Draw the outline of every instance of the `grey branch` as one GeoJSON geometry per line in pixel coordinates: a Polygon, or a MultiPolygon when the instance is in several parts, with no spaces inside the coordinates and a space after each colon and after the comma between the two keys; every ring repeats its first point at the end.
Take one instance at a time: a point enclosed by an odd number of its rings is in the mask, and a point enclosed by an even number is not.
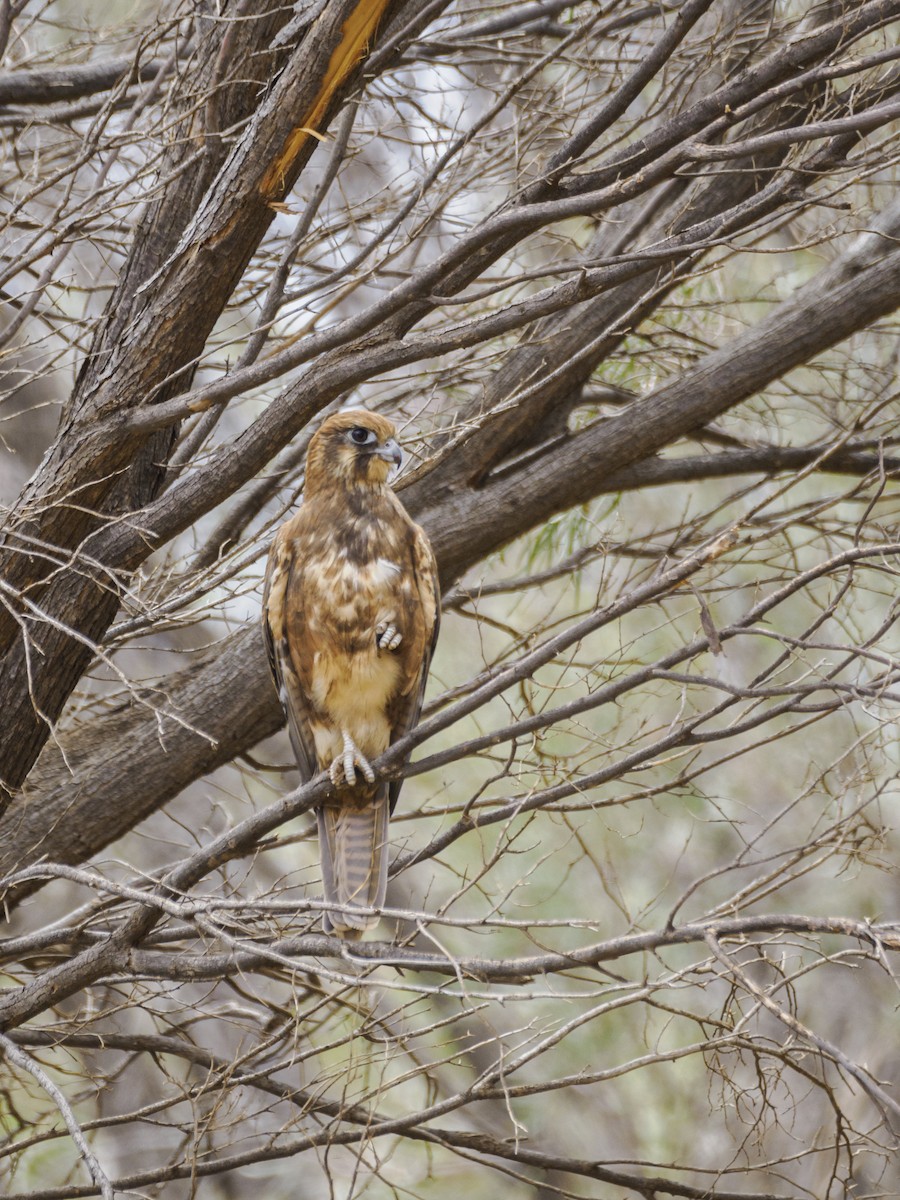
{"type": "Polygon", "coordinates": [[[36,1061],[27,1054],[9,1038],[0,1033],[0,1050],[10,1063],[31,1074],[45,1092],[50,1096],[58,1110],[80,1155],[84,1162],[97,1189],[104,1200],[114,1200],[115,1191],[89,1146],[82,1130],[65,1096],[36,1061]]]}

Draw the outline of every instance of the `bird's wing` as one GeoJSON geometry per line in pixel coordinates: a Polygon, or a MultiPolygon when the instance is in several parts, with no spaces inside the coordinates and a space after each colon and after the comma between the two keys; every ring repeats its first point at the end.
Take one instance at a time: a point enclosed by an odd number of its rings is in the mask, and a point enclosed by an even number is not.
{"type": "Polygon", "coordinates": [[[299,771],[304,783],[317,773],[315,746],[310,724],[310,709],[290,654],[287,615],[288,598],[298,590],[300,566],[295,555],[296,539],[285,535],[284,526],[274,540],[268,561],[263,601],[263,628],[271,669],[277,685],[299,771]]]}
{"type": "MultiPolygon", "coordinates": [[[[418,605],[422,623],[421,637],[422,643],[417,661],[393,715],[391,738],[391,744],[400,739],[416,725],[421,711],[430,665],[438,635],[440,622],[440,590],[437,563],[429,541],[421,528],[416,525],[412,549],[412,567],[416,583],[418,605]]],[[[389,784],[390,812],[394,810],[403,780],[396,780],[389,784]]]]}

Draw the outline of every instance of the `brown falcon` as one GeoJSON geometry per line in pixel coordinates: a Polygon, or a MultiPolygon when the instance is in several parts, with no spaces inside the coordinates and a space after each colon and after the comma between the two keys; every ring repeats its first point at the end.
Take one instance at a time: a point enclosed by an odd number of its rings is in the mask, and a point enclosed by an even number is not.
{"type": "Polygon", "coordinates": [[[439,620],[439,591],[435,558],[425,534],[409,517],[386,480],[402,457],[390,420],[366,411],[343,411],[328,418],[309,443],[303,499],[299,511],[278,530],[269,555],[262,618],[273,671],[302,780],[327,769],[336,788],[335,797],[317,811],[325,901],[336,906],[326,911],[323,925],[342,936],[357,938],[379,918],[353,909],[383,907],[386,886],[388,817],[396,802],[401,782],[377,783],[370,763],[417,723],[439,620]]]}

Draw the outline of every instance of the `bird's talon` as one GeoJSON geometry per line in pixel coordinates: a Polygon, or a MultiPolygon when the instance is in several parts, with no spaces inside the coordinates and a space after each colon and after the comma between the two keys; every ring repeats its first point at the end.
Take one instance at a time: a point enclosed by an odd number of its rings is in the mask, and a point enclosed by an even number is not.
{"type": "Polygon", "coordinates": [[[375,780],[375,772],[364,755],[358,749],[348,734],[344,734],[343,752],[332,761],[329,770],[331,780],[335,787],[346,786],[355,786],[357,768],[368,782],[372,784],[375,780]]]}
{"type": "Polygon", "coordinates": [[[380,650],[395,650],[400,644],[402,640],[402,635],[392,623],[388,622],[381,622],[376,628],[376,643],[380,650]]]}

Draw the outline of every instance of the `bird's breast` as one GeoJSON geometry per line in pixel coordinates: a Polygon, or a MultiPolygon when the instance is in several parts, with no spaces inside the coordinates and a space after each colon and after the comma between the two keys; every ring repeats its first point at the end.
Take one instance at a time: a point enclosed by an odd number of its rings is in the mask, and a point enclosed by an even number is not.
{"type": "Polygon", "coordinates": [[[353,651],[361,649],[355,640],[374,628],[380,621],[396,619],[399,609],[408,602],[411,586],[409,575],[395,557],[381,555],[361,561],[350,554],[346,548],[337,548],[323,558],[307,564],[304,574],[305,605],[311,617],[315,617],[323,627],[331,626],[332,635],[347,649],[353,651]]]}
{"type": "Polygon", "coordinates": [[[409,601],[408,573],[388,552],[360,563],[339,546],[324,556],[306,562],[303,574],[302,630],[297,631],[311,652],[305,684],[315,709],[327,726],[348,731],[364,754],[379,754],[389,744],[391,729],[389,712],[402,685],[401,655],[377,647],[376,630],[381,623],[395,624],[403,633],[409,601]]]}

